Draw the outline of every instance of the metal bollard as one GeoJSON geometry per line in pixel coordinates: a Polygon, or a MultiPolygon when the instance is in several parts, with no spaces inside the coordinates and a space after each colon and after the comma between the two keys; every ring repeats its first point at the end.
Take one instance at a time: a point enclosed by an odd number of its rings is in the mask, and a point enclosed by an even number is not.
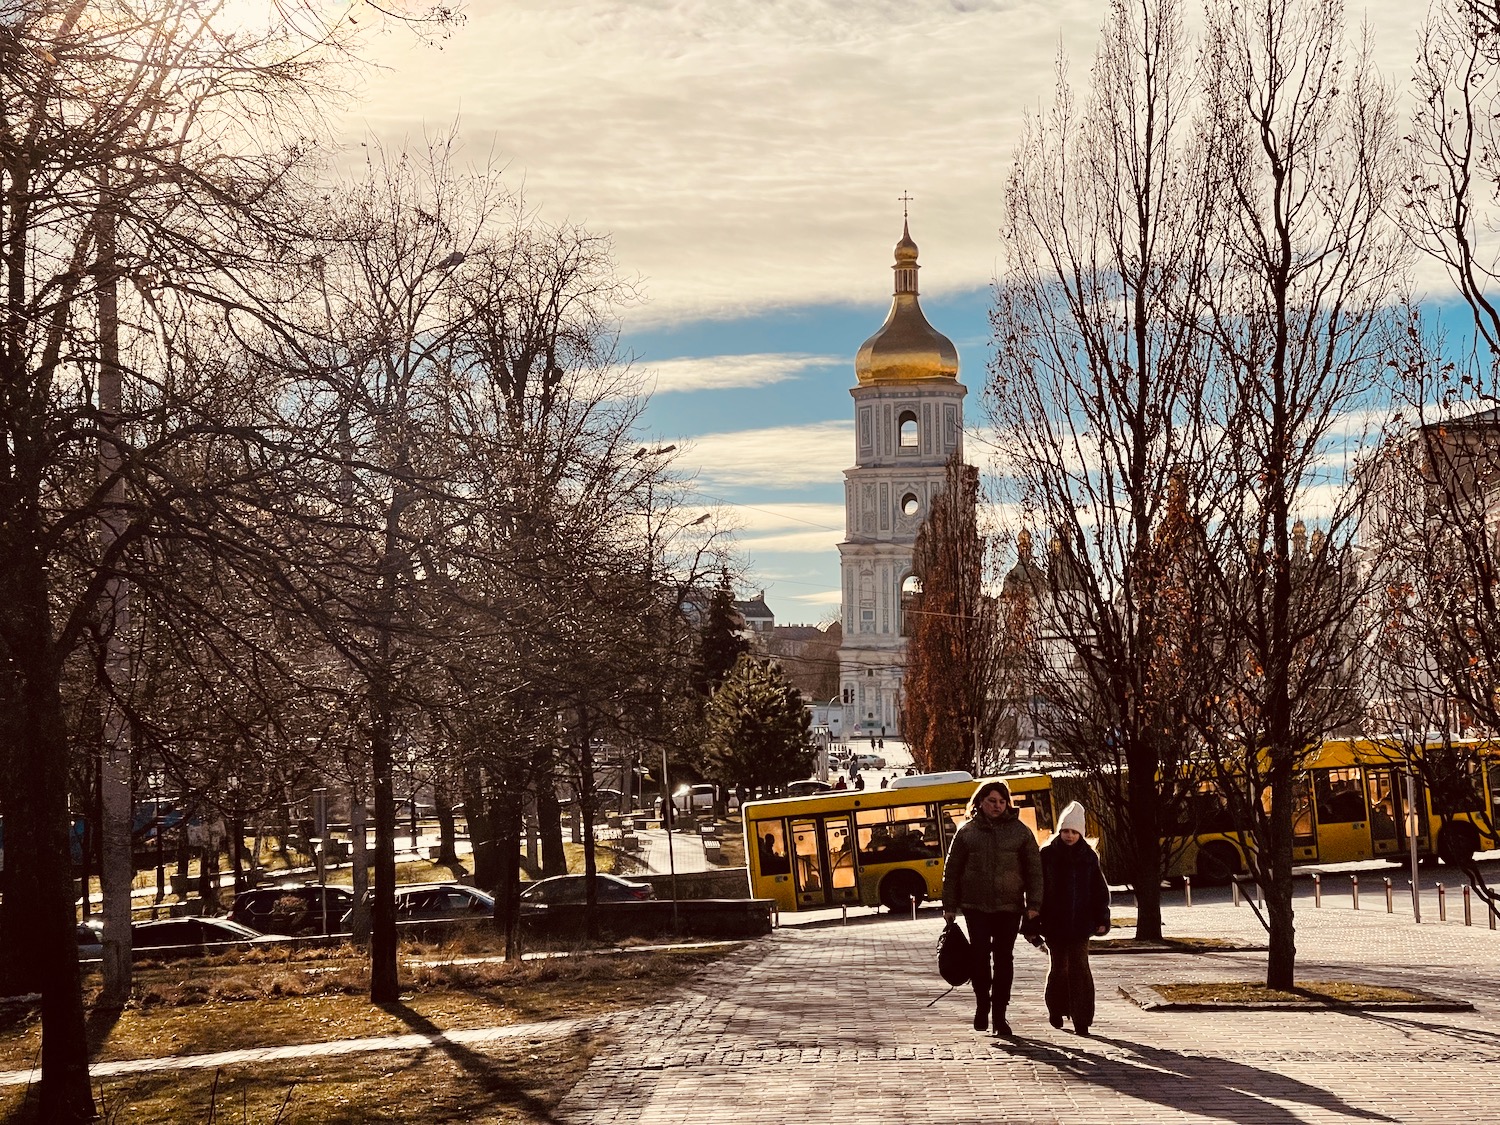
{"type": "Polygon", "coordinates": [[[1497,912],[1495,906],[1487,902],[1487,911],[1489,924],[1489,928],[1494,931],[1497,927],[1497,912]]]}
{"type": "Polygon", "coordinates": [[[1465,884],[1462,889],[1464,914],[1464,922],[1465,926],[1472,926],[1471,892],[1470,886],[1465,884]]]}
{"type": "Polygon", "coordinates": [[[771,917],[773,929],[779,928],[779,908],[773,904],[771,913],[771,917]]]}
{"type": "Polygon", "coordinates": [[[914,895],[909,896],[911,907],[911,916],[913,921],[917,921],[918,898],[914,895]]]}
{"type": "Polygon", "coordinates": [[[1192,889],[1190,876],[1184,875],[1183,881],[1185,897],[1185,906],[1191,907],[1192,903],[1192,889]]]}
{"type": "Polygon", "coordinates": [[[1351,883],[1352,905],[1354,910],[1359,910],[1359,888],[1357,875],[1351,875],[1351,883]]]}
{"type": "Polygon", "coordinates": [[[1437,883],[1437,889],[1438,901],[1439,921],[1446,921],[1445,894],[1445,886],[1441,883],[1437,883]]]}
{"type": "Polygon", "coordinates": [[[1321,907],[1321,874],[1316,872],[1313,874],[1314,896],[1314,907],[1321,907]]]}
{"type": "Polygon", "coordinates": [[[1419,885],[1415,882],[1408,880],[1412,895],[1412,900],[1415,924],[1421,924],[1421,913],[1420,890],[1419,885]]]}
{"type": "Polygon", "coordinates": [[[1231,880],[1233,906],[1237,908],[1241,905],[1241,898],[1239,882],[1237,878],[1232,877],[1231,880]]]}
{"type": "Polygon", "coordinates": [[[1384,881],[1385,894],[1387,913],[1393,913],[1393,887],[1391,878],[1387,877],[1384,881]]]}
{"type": "Polygon", "coordinates": [[[848,918],[847,907],[847,903],[843,903],[841,906],[842,924],[847,925],[848,918]]]}

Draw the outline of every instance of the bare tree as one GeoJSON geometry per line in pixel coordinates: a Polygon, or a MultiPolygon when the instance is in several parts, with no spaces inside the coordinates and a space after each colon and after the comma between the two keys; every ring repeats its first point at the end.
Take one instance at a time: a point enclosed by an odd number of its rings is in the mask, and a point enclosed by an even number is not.
{"type": "Polygon", "coordinates": [[[1212,570],[1226,648],[1223,666],[1229,681],[1200,727],[1221,761],[1234,762],[1232,793],[1249,792],[1254,827],[1253,874],[1266,890],[1270,933],[1267,985],[1291,988],[1295,963],[1291,870],[1300,774],[1310,748],[1352,715],[1347,654],[1363,591],[1350,546],[1364,489],[1330,472],[1329,453],[1358,440],[1360,412],[1381,410],[1386,348],[1395,335],[1404,249],[1384,213],[1394,200],[1397,140],[1390,100],[1363,48],[1347,45],[1339,0],[1260,0],[1249,7],[1213,6],[1208,33],[1209,105],[1220,161],[1218,228],[1222,272],[1212,291],[1213,366],[1223,395],[1213,403],[1224,428],[1214,459],[1221,488],[1208,497],[1214,543],[1202,556],[1212,570]],[[1305,512],[1321,523],[1309,540],[1300,516],[1305,512]]]}
{"type": "Polygon", "coordinates": [[[996,351],[986,400],[1001,436],[1000,468],[1025,513],[1057,539],[1051,564],[1040,570],[1048,589],[1028,590],[1039,628],[1064,651],[1036,665],[1053,748],[1111,780],[1099,802],[1137,895],[1139,934],[1160,937],[1162,799],[1175,788],[1185,733],[1180,702],[1159,697],[1161,574],[1155,541],[1172,477],[1194,481],[1204,470],[1207,348],[1201,328],[1212,247],[1211,139],[1192,112],[1198,87],[1180,5],[1174,0],[1114,0],[1102,35],[1087,99],[1079,105],[1061,68],[1050,113],[1028,123],[1006,192],[1005,271],[997,283],[992,328],[996,351]]]}

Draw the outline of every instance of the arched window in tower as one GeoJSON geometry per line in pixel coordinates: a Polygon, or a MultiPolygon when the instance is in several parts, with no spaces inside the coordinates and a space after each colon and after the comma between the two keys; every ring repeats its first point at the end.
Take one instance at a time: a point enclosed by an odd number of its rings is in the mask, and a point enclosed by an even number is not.
{"type": "Polygon", "coordinates": [[[918,515],[921,509],[920,500],[914,492],[908,492],[900,499],[901,514],[908,518],[913,518],[918,515]]]}
{"type": "Polygon", "coordinates": [[[900,596],[900,634],[905,637],[911,637],[916,621],[916,611],[920,609],[921,593],[921,580],[914,574],[910,574],[902,581],[900,596]]]}
{"type": "Polygon", "coordinates": [[[919,444],[918,421],[916,413],[910,410],[905,410],[900,415],[898,420],[899,436],[899,448],[916,450],[919,444]]]}

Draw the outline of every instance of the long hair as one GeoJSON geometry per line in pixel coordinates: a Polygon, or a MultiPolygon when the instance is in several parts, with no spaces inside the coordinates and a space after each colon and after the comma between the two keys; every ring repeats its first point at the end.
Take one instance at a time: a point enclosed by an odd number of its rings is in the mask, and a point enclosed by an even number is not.
{"type": "Polygon", "coordinates": [[[992,792],[998,791],[1009,800],[1011,795],[1008,786],[1004,781],[992,780],[983,783],[977,787],[970,799],[967,808],[967,816],[972,819],[979,815],[981,802],[992,792]]]}

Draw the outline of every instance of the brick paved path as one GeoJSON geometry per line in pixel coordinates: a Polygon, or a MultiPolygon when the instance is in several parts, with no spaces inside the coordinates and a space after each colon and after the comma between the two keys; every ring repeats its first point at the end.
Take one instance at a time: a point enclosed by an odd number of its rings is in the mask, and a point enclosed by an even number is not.
{"type": "MultiPolygon", "coordinates": [[[[1245,1125],[1303,1122],[1500,1122],[1500,1098],[1490,1089],[1500,1054],[1500,934],[1453,923],[1414,926],[1409,919],[1327,903],[1321,911],[1304,904],[1298,915],[1299,979],[1339,978],[1404,984],[1474,1001],[1475,1013],[1145,1012],[1117,996],[1119,983],[1195,979],[1262,979],[1265,953],[1099,955],[1093,961],[1100,999],[1094,1040],[1049,1028],[1040,999],[1046,958],[1019,943],[1011,1042],[980,1036],[967,1027],[973,1009],[966,989],[926,1008],[941,989],[933,967],[933,947],[941,920],[929,909],[916,921],[885,918],[845,927],[787,928],[704,971],[677,1001],[616,1017],[604,1029],[614,1039],[559,1109],[559,1119],[568,1123],[931,1122],[1006,1121],[1088,1123],[1224,1122],[1245,1125]]],[[[1248,908],[1202,906],[1168,909],[1166,932],[1265,940],[1248,908]]]]}

